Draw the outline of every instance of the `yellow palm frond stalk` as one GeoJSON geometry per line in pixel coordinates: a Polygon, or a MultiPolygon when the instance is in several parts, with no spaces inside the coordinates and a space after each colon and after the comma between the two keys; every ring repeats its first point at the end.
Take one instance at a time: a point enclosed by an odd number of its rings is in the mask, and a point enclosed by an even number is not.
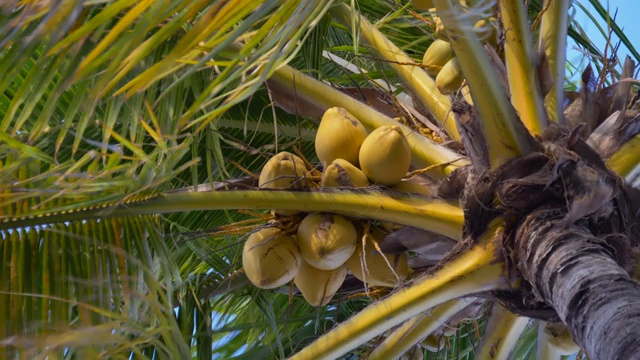
{"type": "Polygon", "coordinates": [[[427,313],[419,315],[409,320],[400,326],[369,354],[369,360],[383,360],[387,359],[398,358],[421,340],[437,329],[440,325],[457,312],[463,309],[468,303],[464,301],[455,299],[437,306],[427,313]]]}
{"type": "Polygon", "coordinates": [[[563,108],[564,92],[564,81],[566,56],[565,52],[566,48],[566,44],[569,0],[545,0],[543,8],[547,10],[542,14],[542,18],[539,39],[539,48],[544,50],[549,65],[551,77],[553,84],[544,100],[549,120],[564,124],[563,108]]]}
{"type": "Polygon", "coordinates": [[[511,101],[521,120],[530,132],[534,134],[541,134],[544,128],[548,127],[547,116],[539,83],[536,61],[536,55],[533,47],[527,19],[526,8],[522,1],[499,1],[505,32],[505,59],[511,94],[511,101]]]}
{"type": "Polygon", "coordinates": [[[239,209],[272,209],[295,210],[311,212],[318,211],[336,212],[351,216],[389,221],[432,231],[456,239],[462,238],[463,211],[458,207],[442,200],[413,197],[393,197],[376,192],[367,193],[337,190],[307,191],[250,190],[235,191],[234,190],[187,193],[170,193],[162,194],[148,200],[119,205],[100,207],[73,212],[11,220],[7,219],[0,223],[0,230],[81,219],[85,220],[110,216],[125,216],[167,213],[185,211],[239,209]]]}
{"type": "Polygon", "coordinates": [[[482,359],[495,359],[506,360],[511,358],[510,355],[514,349],[522,333],[531,319],[525,317],[519,316],[513,313],[496,303],[492,309],[492,312],[489,318],[485,334],[480,347],[476,354],[477,358],[482,359]]]}
{"type": "Polygon", "coordinates": [[[620,149],[607,160],[607,165],[616,173],[623,178],[629,183],[634,183],[640,176],[640,135],[636,135],[636,136],[623,145],[620,149]]]}
{"type": "Polygon", "coordinates": [[[446,29],[451,44],[455,52],[466,79],[479,115],[479,119],[487,142],[489,159],[492,167],[498,166],[508,160],[531,152],[534,148],[531,136],[521,122],[506,95],[491,64],[482,44],[475,32],[473,27],[460,4],[453,4],[448,0],[435,0],[436,9],[441,20],[446,29]]]}

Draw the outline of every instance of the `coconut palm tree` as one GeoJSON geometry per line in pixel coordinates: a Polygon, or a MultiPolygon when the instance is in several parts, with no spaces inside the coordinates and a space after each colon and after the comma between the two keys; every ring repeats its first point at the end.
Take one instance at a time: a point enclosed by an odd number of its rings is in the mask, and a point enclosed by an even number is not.
{"type": "MultiPolygon", "coordinates": [[[[580,351],[593,359],[634,359],[638,351],[640,292],[637,277],[639,213],[637,101],[632,88],[633,60],[616,65],[612,44],[599,51],[568,17],[569,1],[492,2],[443,0],[406,2],[209,1],[8,1],[0,6],[0,116],[1,235],[0,342],[7,358],[65,357],[254,358],[420,357],[555,358],[580,351]],[[393,287],[369,286],[350,273],[327,305],[310,306],[294,285],[259,290],[242,269],[243,245],[248,235],[268,226],[295,232],[304,216],[316,213],[344,215],[355,224],[360,254],[373,245],[380,262],[356,261],[366,268],[395,268],[393,287]],[[334,106],[351,113],[369,132],[388,125],[400,130],[412,156],[410,176],[419,190],[395,190],[377,183],[363,188],[317,186],[323,169],[314,146],[319,117],[334,106]],[[258,176],[271,156],[284,150],[299,154],[307,189],[259,189],[258,176]],[[593,55],[593,66],[583,71],[579,91],[565,90],[565,49],[569,35],[593,55]],[[448,43],[457,65],[419,63],[423,53],[439,37],[448,43]],[[403,256],[412,269],[405,280],[389,260],[403,256]],[[450,85],[447,76],[455,69],[460,84],[450,85]]],[[[640,57],[597,0],[590,2],[636,58],[640,57]]]]}

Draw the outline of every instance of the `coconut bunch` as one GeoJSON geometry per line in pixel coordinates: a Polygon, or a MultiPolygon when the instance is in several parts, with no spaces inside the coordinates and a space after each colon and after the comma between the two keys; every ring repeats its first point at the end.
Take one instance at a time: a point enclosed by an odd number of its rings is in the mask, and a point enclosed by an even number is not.
{"type": "MultiPolygon", "coordinates": [[[[464,81],[464,78],[461,66],[449,41],[447,33],[438,16],[434,15],[432,16],[435,26],[435,33],[437,37],[427,49],[423,57],[423,65],[427,73],[435,78],[435,82],[439,91],[444,94],[450,94],[461,89],[464,81]]],[[[498,51],[499,35],[499,22],[493,17],[488,17],[484,18],[480,18],[475,21],[474,29],[483,43],[492,47],[498,51]]],[[[479,17],[475,13],[473,17],[479,17]]],[[[431,13],[435,14],[435,10],[431,13]]]]}
{"type": "MultiPolygon", "coordinates": [[[[372,219],[352,218],[332,213],[301,213],[290,210],[273,209],[273,213],[278,218],[286,217],[288,221],[276,221],[249,235],[243,250],[243,266],[248,279],[256,286],[263,289],[274,289],[292,281],[308,303],[314,306],[326,305],[340,288],[348,274],[371,286],[396,287],[404,281],[410,273],[408,257],[405,251],[383,251],[380,245],[389,233],[401,229],[399,225],[385,222],[379,223],[386,231],[372,224],[372,219]]],[[[259,176],[259,187],[264,189],[361,188],[370,187],[407,194],[431,195],[428,189],[415,178],[406,178],[411,164],[411,150],[401,128],[396,126],[383,126],[369,133],[355,117],[344,109],[335,106],[327,110],[322,117],[315,140],[315,149],[323,169],[321,177],[314,175],[317,171],[301,158],[289,152],[280,152],[267,161],[259,176]]]]}

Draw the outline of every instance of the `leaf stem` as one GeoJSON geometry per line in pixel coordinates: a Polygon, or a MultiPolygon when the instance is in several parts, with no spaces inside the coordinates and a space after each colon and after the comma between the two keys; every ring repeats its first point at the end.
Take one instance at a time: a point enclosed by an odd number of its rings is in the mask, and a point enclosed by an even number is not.
{"type": "Polygon", "coordinates": [[[506,360],[511,358],[510,355],[515,347],[521,334],[525,329],[530,320],[529,318],[519,316],[512,313],[497,303],[495,303],[493,307],[481,345],[476,355],[478,359],[502,359],[506,360]]]}
{"type": "Polygon", "coordinates": [[[18,219],[0,223],[0,230],[13,229],[24,227],[71,221],[85,220],[115,216],[129,216],[178,212],[233,209],[272,209],[295,210],[310,212],[320,211],[338,213],[350,216],[388,221],[431,231],[457,239],[462,237],[463,212],[460,208],[445,201],[416,196],[406,197],[392,197],[379,192],[365,192],[361,190],[344,190],[327,189],[320,191],[239,190],[178,193],[166,193],[145,201],[84,210],[38,217],[18,219]]]}
{"type": "Polygon", "coordinates": [[[473,100],[478,112],[487,144],[490,162],[492,167],[498,166],[509,159],[529,153],[534,149],[531,136],[518,117],[504,90],[474,29],[463,9],[459,4],[454,4],[449,0],[434,0],[438,15],[446,29],[448,37],[462,68],[465,78],[470,89],[473,100]]]}
{"type": "Polygon", "coordinates": [[[551,72],[551,75],[554,82],[553,86],[545,97],[545,106],[550,120],[564,124],[563,108],[564,94],[564,83],[566,55],[566,43],[568,23],[568,9],[570,2],[569,0],[546,0],[543,7],[548,7],[542,16],[541,28],[539,38],[539,49],[544,48],[551,72]]]}
{"type": "Polygon", "coordinates": [[[467,305],[467,301],[454,299],[439,305],[431,310],[430,312],[419,315],[409,320],[400,326],[369,354],[368,358],[371,360],[380,360],[400,358],[401,355],[407,352],[410,348],[433,332],[443,323],[467,305]]]}
{"type": "MultiPolygon", "coordinates": [[[[535,54],[529,29],[529,24],[527,20],[526,8],[523,2],[519,1],[499,1],[505,32],[505,58],[511,94],[511,101],[522,121],[529,131],[534,134],[540,134],[548,125],[546,111],[541,93],[535,60],[535,54]]],[[[546,27],[548,27],[554,30],[557,23],[546,27]]],[[[564,46],[560,51],[565,51],[564,46]]]]}

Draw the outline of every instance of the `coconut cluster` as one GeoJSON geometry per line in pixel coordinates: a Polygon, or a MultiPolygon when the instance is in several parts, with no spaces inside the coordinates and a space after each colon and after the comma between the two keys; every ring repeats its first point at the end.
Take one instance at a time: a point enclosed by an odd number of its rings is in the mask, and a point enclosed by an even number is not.
{"type": "MultiPolygon", "coordinates": [[[[273,209],[276,216],[294,219],[285,226],[277,226],[278,222],[250,234],[245,244],[242,257],[244,270],[251,283],[260,288],[271,289],[293,282],[308,303],[314,306],[326,305],[339,289],[349,273],[354,277],[371,286],[394,287],[402,283],[409,274],[408,259],[406,253],[394,254],[382,252],[378,244],[383,241],[387,233],[370,226],[371,222],[360,218],[352,218],[332,213],[301,213],[290,210],[273,209]]],[[[359,188],[372,185],[383,186],[399,192],[428,194],[427,189],[412,180],[405,178],[411,165],[411,149],[400,126],[383,126],[369,133],[357,119],[343,108],[334,107],[327,110],[322,117],[315,139],[315,151],[323,167],[322,176],[314,176],[314,171],[303,159],[289,152],[278,153],[265,164],[259,176],[259,187],[265,189],[301,189],[319,187],[359,188]]],[[[398,229],[396,224],[382,223],[383,227],[393,230],[398,229]]]]}
{"type": "MultiPolygon", "coordinates": [[[[464,81],[464,78],[461,66],[448,39],[448,36],[438,16],[433,16],[435,25],[435,32],[437,37],[427,49],[423,57],[423,65],[428,74],[435,77],[436,86],[441,93],[446,94],[450,94],[461,89],[464,81]]],[[[474,26],[476,32],[484,44],[488,44],[494,48],[497,48],[499,39],[499,22],[493,17],[479,19],[474,26]]]]}

